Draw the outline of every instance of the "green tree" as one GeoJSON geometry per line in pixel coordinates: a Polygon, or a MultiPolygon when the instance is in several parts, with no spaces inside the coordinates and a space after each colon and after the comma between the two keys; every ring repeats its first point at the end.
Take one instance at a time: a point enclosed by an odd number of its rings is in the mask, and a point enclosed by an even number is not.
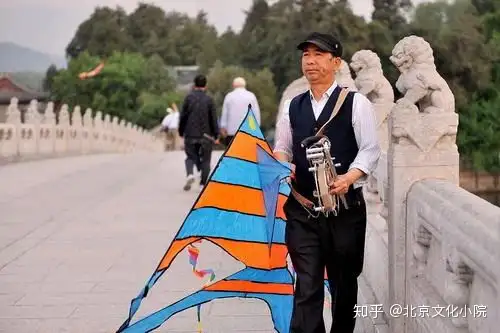
{"type": "Polygon", "coordinates": [[[411,0],[373,0],[374,10],[372,14],[372,18],[374,21],[378,21],[385,25],[396,35],[401,34],[404,30],[406,24],[406,20],[404,15],[412,6],[411,0]]]}
{"type": "Polygon", "coordinates": [[[177,92],[171,92],[159,94],[154,94],[147,92],[142,92],[139,97],[138,101],[139,107],[138,111],[137,122],[146,128],[150,129],[159,125],[166,114],[166,108],[170,106],[174,103],[178,105],[182,102],[184,95],[177,92]]]}
{"type": "MultiPolygon", "coordinates": [[[[217,56],[216,56],[219,61],[226,65],[236,65],[240,63],[241,51],[239,50],[239,46],[240,36],[236,33],[229,27],[218,39],[216,43],[217,56]]],[[[213,62],[210,66],[206,66],[203,68],[203,72],[208,72],[209,68],[215,64],[213,62]]]]}
{"type": "Polygon", "coordinates": [[[246,12],[247,16],[241,32],[239,36],[239,57],[241,65],[246,68],[254,69],[258,69],[262,68],[263,62],[267,57],[268,48],[266,44],[261,42],[266,39],[269,32],[268,21],[267,17],[269,12],[269,7],[267,1],[263,0],[254,0],[252,6],[249,11],[246,12]]]}
{"type": "Polygon", "coordinates": [[[44,91],[51,92],[52,90],[52,85],[54,77],[57,75],[58,71],[57,67],[56,66],[52,64],[53,65],[49,66],[46,72],[45,77],[42,84],[42,87],[44,91]]]}
{"type": "Polygon", "coordinates": [[[93,55],[101,57],[106,57],[117,51],[121,52],[132,50],[133,46],[133,42],[128,32],[128,18],[126,13],[123,8],[119,7],[112,9],[108,7],[97,7],[90,17],[79,25],[75,35],[66,48],[67,55],[73,58],[77,57],[80,53],[86,51],[93,55]]]}
{"type": "Polygon", "coordinates": [[[420,5],[411,23],[411,32],[423,37],[430,42],[433,48],[438,70],[446,79],[455,95],[457,108],[465,111],[472,100],[472,93],[485,88],[491,80],[491,72],[494,55],[483,34],[482,20],[468,0],[457,0],[454,4],[447,5],[443,3],[420,5]]]}
{"type": "Polygon", "coordinates": [[[481,15],[494,12],[498,10],[500,10],[500,3],[496,0],[471,0],[471,2],[478,12],[481,15]]]}
{"type": "Polygon", "coordinates": [[[208,77],[208,87],[210,95],[214,98],[218,115],[220,118],[224,97],[232,90],[232,82],[235,77],[239,76],[244,77],[247,83],[247,89],[253,92],[256,96],[259,103],[261,114],[261,126],[264,131],[271,129],[274,125],[275,116],[277,111],[277,104],[276,89],[274,85],[272,73],[267,68],[256,72],[236,66],[225,66],[218,60],[210,71],[208,77]]]}
{"type": "Polygon", "coordinates": [[[496,96],[487,100],[477,98],[469,107],[469,112],[460,114],[460,119],[458,137],[459,150],[462,157],[470,166],[473,169],[479,171],[486,171],[496,173],[500,172],[500,94],[497,90],[496,96]]]}
{"type": "Polygon", "coordinates": [[[134,45],[134,51],[139,52],[146,56],[150,56],[154,54],[158,54],[161,56],[168,54],[168,48],[173,46],[171,43],[166,43],[169,31],[168,23],[164,10],[159,7],[153,5],[140,2],[135,11],[131,13],[128,17],[127,33],[133,41],[134,45]]]}
{"type": "Polygon", "coordinates": [[[85,108],[89,107],[95,110],[100,110],[113,116],[117,116],[142,126],[151,126],[150,122],[144,122],[149,118],[140,113],[141,101],[149,101],[144,94],[157,96],[161,100],[163,94],[174,91],[174,82],[170,78],[166,67],[158,56],[146,58],[136,53],[125,53],[115,52],[107,60],[101,72],[96,76],[83,80],[79,79],[78,74],[93,69],[101,62],[100,58],[91,55],[87,52],[83,52],[69,63],[68,69],[62,70],[54,77],[52,91],[56,99],[63,101],[71,106],[79,105],[85,108]]]}

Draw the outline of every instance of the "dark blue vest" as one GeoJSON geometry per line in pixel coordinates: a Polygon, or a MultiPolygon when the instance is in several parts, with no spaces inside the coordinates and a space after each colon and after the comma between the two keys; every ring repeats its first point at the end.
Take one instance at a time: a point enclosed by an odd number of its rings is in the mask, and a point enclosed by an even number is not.
{"type": "MultiPolygon", "coordinates": [[[[341,87],[337,86],[334,90],[317,120],[315,118],[311,102],[310,92],[308,91],[292,99],[289,111],[293,142],[293,162],[296,166],[295,181],[293,185],[296,190],[304,196],[315,202],[313,192],[316,188],[312,172],[308,170],[309,164],[305,155],[305,149],[300,146],[301,141],[310,136],[315,135],[318,130],[328,121],[341,91],[341,87]]],[[[334,163],[342,163],[336,169],[338,174],[343,174],[347,172],[350,165],[354,160],[358,152],[358,148],[352,124],[352,109],[354,92],[349,92],[342,106],[337,114],[324,129],[323,134],[327,136],[331,142],[331,155],[335,158],[334,163]]],[[[351,185],[350,192],[354,191],[351,185]]]]}

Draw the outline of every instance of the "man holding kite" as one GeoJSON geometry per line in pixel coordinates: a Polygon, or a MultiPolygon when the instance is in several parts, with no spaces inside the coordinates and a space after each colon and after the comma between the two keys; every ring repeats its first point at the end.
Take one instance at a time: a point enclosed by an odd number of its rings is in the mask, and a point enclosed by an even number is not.
{"type": "Polygon", "coordinates": [[[341,65],[342,46],[336,38],[328,34],[312,33],[296,47],[302,51],[302,70],[310,85],[310,90],[285,102],[282,115],[277,124],[277,135],[274,153],[277,159],[293,163],[295,171],[291,184],[292,192],[283,207],[287,220],[285,234],[286,244],[297,276],[291,325],[291,332],[312,333],[326,332],[323,320],[324,280],[325,267],[332,294],[332,311],[333,319],[331,333],[352,333],[355,325],[355,308],[358,288],[357,279],[363,268],[366,222],[366,207],[361,188],[367,177],[376,167],[380,154],[376,130],[375,112],[369,100],[360,93],[344,91],[336,82],[335,73],[341,65]],[[329,193],[345,197],[347,206],[339,205],[337,215],[316,214],[312,208],[318,204],[314,192],[318,190],[303,146],[304,140],[317,134],[320,128],[331,143],[330,153],[335,160],[338,177],[330,184],[329,193]]]}

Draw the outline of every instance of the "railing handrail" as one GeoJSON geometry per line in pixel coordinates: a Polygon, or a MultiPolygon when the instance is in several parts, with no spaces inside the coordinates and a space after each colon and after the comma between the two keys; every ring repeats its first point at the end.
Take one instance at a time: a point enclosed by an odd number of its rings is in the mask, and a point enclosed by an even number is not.
{"type": "Polygon", "coordinates": [[[440,237],[443,243],[451,246],[461,253],[461,257],[470,268],[477,272],[482,272],[483,278],[487,278],[492,285],[497,284],[496,267],[498,260],[497,253],[500,243],[499,233],[500,229],[500,208],[448,181],[437,179],[426,179],[415,182],[408,193],[407,205],[414,205],[420,221],[424,227],[428,229],[434,237],[440,237]]]}

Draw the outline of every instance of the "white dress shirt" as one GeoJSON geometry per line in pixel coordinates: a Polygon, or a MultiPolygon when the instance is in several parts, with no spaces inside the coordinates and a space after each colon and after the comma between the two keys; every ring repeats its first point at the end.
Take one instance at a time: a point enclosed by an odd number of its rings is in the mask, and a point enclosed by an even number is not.
{"type": "Polygon", "coordinates": [[[165,128],[172,129],[178,129],[179,124],[179,120],[180,112],[173,112],[165,116],[162,122],[162,126],[165,128]]]}
{"type": "MultiPolygon", "coordinates": [[[[352,124],[359,151],[355,159],[349,167],[349,169],[356,168],[364,172],[366,175],[358,180],[353,186],[356,188],[361,186],[366,183],[367,175],[373,172],[377,165],[381,152],[378,140],[376,125],[376,118],[374,109],[372,104],[365,96],[360,93],[355,93],[352,108],[352,124]]],[[[282,113],[276,127],[276,135],[274,152],[280,152],[286,154],[292,160],[292,135],[289,114],[289,110],[291,99],[289,99],[284,102],[282,113]]],[[[310,90],[309,91],[313,111],[316,119],[317,120],[332,93],[337,86],[336,80],[317,102],[310,90]]]]}
{"type": "Polygon", "coordinates": [[[226,95],[224,99],[222,110],[220,125],[221,128],[225,128],[229,136],[234,136],[243,121],[248,110],[248,105],[252,104],[252,110],[260,126],[260,111],[258,102],[255,94],[241,87],[235,89],[226,95]]]}

